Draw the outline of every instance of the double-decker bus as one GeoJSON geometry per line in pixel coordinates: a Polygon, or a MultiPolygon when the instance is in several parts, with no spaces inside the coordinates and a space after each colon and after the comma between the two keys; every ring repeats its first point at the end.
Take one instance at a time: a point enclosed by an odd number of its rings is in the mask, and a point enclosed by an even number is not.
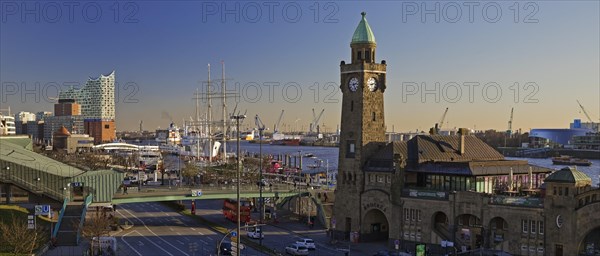
{"type": "Polygon", "coordinates": [[[249,222],[251,219],[250,213],[252,209],[252,205],[250,200],[245,199],[241,199],[239,205],[236,199],[225,199],[223,206],[223,213],[226,218],[234,222],[237,222],[237,208],[240,204],[240,222],[249,222]]]}

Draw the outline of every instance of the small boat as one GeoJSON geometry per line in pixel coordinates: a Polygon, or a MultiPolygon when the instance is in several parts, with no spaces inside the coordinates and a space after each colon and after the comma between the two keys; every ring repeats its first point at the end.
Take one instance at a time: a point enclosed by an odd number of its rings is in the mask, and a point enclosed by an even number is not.
{"type": "Polygon", "coordinates": [[[552,161],[554,165],[568,165],[587,166],[591,166],[592,162],[586,159],[573,158],[570,156],[560,156],[558,157],[554,157],[553,156],[552,161]]]}
{"type": "Polygon", "coordinates": [[[311,158],[315,157],[313,156],[315,155],[311,153],[308,153],[304,154],[304,157],[311,158]]]}

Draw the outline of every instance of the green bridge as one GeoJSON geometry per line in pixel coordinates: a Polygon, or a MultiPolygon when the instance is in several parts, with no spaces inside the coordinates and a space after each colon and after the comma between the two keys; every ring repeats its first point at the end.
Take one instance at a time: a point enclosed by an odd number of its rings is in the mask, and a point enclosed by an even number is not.
{"type": "MultiPolygon", "coordinates": [[[[89,205],[115,204],[183,200],[228,199],[237,197],[237,187],[232,185],[206,184],[199,186],[150,186],[128,187],[126,192],[122,185],[126,173],[112,169],[89,171],[72,166],[34,152],[31,139],[26,136],[2,136],[0,140],[0,196],[0,203],[13,205],[14,191],[25,191],[28,196],[27,203],[46,204],[51,204],[53,209],[60,209],[59,217],[52,236],[57,239],[58,245],[75,245],[79,243],[81,234],[72,225],[82,226],[89,205]]],[[[272,186],[263,188],[262,197],[283,199],[295,196],[305,196],[310,194],[306,186],[297,188],[289,184],[273,184],[272,186]]],[[[247,198],[255,198],[261,196],[258,185],[245,185],[240,187],[240,197],[247,198]]]]}

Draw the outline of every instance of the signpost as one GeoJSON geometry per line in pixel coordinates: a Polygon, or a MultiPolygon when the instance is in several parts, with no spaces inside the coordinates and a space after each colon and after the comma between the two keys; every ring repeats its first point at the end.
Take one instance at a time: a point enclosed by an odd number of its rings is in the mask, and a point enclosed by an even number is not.
{"type": "Polygon", "coordinates": [[[50,215],[50,205],[35,205],[35,215],[50,215]]]}
{"type": "Polygon", "coordinates": [[[34,229],[36,228],[36,224],[35,217],[34,215],[28,215],[27,222],[27,229],[34,229]]]}
{"type": "Polygon", "coordinates": [[[191,190],[191,193],[192,197],[198,197],[202,196],[202,190],[200,189],[195,189],[191,190]]]}

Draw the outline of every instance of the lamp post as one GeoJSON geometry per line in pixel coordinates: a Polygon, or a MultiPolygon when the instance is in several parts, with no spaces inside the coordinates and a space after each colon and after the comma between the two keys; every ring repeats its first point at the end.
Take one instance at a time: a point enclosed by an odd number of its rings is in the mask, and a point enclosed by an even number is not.
{"type": "Polygon", "coordinates": [[[236,251],[236,255],[240,256],[240,232],[241,228],[240,219],[240,178],[241,161],[240,152],[241,154],[240,145],[240,131],[239,127],[240,123],[240,120],[242,120],[247,116],[243,115],[235,115],[230,117],[232,118],[230,119],[235,119],[236,121],[237,139],[237,166],[236,177],[237,181],[236,196],[238,204],[237,209],[237,238],[236,251]]]}
{"type": "MultiPolygon", "coordinates": [[[[259,186],[260,208],[261,206],[260,213],[260,217],[261,225],[264,221],[264,212],[265,210],[263,194],[263,188],[265,184],[263,182],[263,166],[262,145],[262,141],[263,131],[265,128],[264,126],[260,127],[260,125],[258,129],[259,131],[259,167],[260,171],[259,176],[259,186]]],[[[262,232],[259,236],[259,243],[262,247],[262,232]]]]}

